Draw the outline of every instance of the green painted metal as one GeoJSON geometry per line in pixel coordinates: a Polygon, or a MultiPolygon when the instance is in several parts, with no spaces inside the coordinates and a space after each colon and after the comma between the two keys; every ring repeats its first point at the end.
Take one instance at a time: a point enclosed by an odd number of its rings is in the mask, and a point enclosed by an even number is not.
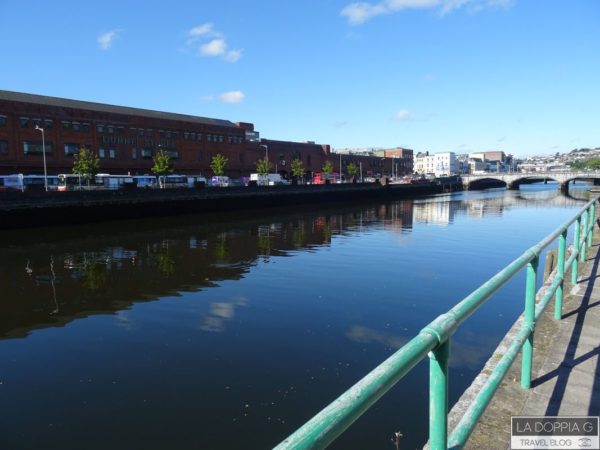
{"type": "Polygon", "coordinates": [[[581,218],[582,217],[578,216],[576,222],[574,230],[574,238],[573,245],[575,257],[572,263],[571,272],[572,273],[571,282],[573,285],[577,285],[578,272],[578,268],[579,264],[578,263],[579,259],[578,259],[580,251],[580,236],[581,222],[581,218]]]}
{"type": "Polygon", "coordinates": [[[562,311],[563,293],[564,283],[563,283],[565,267],[566,242],[567,236],[567,230],[565,230],[559,238],[558,249],[557,277],[560,277],[561,280],[559,286],[557,287],[555,299],[554,318],[559,321],[562,317],[562,311]]]}
{"type": "Polygon", "coordinates": [[[535,257],[527,266],[524,321],[523,326],[531,330],[528,338],[523,345],[522,367],[521,374],[521,387],[524,389],[529,389],[531,384],[532,358],[533,356],[533,331],[535,327],[535,300],[536,294],[537,272],[539,258],[535,257]]]}
{"type": "Polygon", "coordinates": [[[430,437],[429,446],[431,450],[445,450],[447,447],[447,424],[448,402],[448,364],[450,353],[450,344],[451,340],[449,337],[444,343],[429,353],[430,363],[429,411],[429,435],[430,437]]]}
{"type": "Polygon", "coordinates": [[[329,445],[395,384],[426,356],[430,356],[430,448],[436,450],[448,448],[461,448],[468,438],[504,376],[521,349],[523,348],[522,387],[529,388],[531,381],[531,362],[535,324],[554,295],[556,306],[562,299],[565,268],[571,268],[573,284],[577,279],[578,261],[588,244],[587,239],[593,230],[596,198],[585,205],[574,217],[516,259],[444,314],[440,315],[428,325],[415,337],[277,446],[275,450],[292,449],[323,449],[329,445]],[[448,389],[448,360],[450,352],[450,338],[458,327],[501,287],[524,267],[527,267],[525,309],[522,327],[481,390],[449,437],[447,429],[448,389]],[[557,272],[553,281],[537,305],[535,301],[538,262],[543,250],[559,238],[559,254],[557,272]],[[567,230],[575,222],[573,251],[565,263],[567,230]]]}
{"type": "Polygon", "coordinates": [[[588,248],[592,246],[592,238],[593,228],[595,221],[595,203],[592,203],[589,208],[588,225],[589,232],[588,235],[588,248]]]}
{"type": "Polygon", "coordinates": [[[586,257],[586,249],[587,229],[587,225],[588,211],[587,208],[582,217],[582,229],[583,231],[581,237],[582,244],[581,247],[580,258],[580,262],[584,262],[586,257]]]}
{"type": "Polygon", "coordinates": [[[530,328],[522,328],[498,363],[495,369],[490,375],[486,382],[477,395],[450,435],[448,441],[448,448],[453,449],[461,449],[466,443],[469,437],[493,396],[505,375],[520,351],[523,344],[528,338],[531,332],[530,328]]]}

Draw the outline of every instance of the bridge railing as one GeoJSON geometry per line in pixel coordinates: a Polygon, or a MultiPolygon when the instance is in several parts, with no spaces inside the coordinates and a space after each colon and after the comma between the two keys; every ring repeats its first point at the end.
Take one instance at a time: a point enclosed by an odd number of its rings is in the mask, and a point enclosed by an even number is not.
{"type": "Polygon", "coordinates": [[[411,340],[277,446],[275,450],[292,449],[321,449],[327,447],[405,375],[428,355],[430,362],[429,399],[429,447],[433,450],[459,449],[463,447],[513,361],[522,349],[521,388],[528,389],[531,385],[534,329],[539,318],[554,296],[554,317],[559,321],[562,317],[562,306],[565,271],[571,269],[571,282],[576,285],[579,263],[585,261],[586,249],[592,245],[592,233],[596,215],[595,208],[598,197],[587,203],[576,215],[537,244],[533,246],[445,313],[439,316],[425,327],[411,340]],[[448,435],[448,364],[451,348],[451,338],[458,327],[507,282],[526,267],[525,301],[522,327],[510,346],[449,437],[448,435]],[[558,262],[553,281],[536,305],[538,263],[541,252],[558,239],[558,262]],[[567,260],[567,233],[573,223],[574,233],[572,250],[567,260]]]}

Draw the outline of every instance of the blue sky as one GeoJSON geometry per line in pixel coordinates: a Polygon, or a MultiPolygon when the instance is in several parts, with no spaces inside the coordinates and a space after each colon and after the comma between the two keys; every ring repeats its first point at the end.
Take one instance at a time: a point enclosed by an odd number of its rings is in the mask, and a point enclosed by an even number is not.
{"type": "Polygon", "coordinates": [[[301,141],[310,140],[340,148],[405,146],[420,151],[455,151],[460,153],[498,149],[518,156],[550,154],[582,147],[600,147],[600,0],[386,0],[357,3],[342,0],[272,1],[221,0],[217,1],[23,1],[0,0],[0,37],[3,43],[0,89],[116,104],[254,123],[263,138],[301,141]]]}

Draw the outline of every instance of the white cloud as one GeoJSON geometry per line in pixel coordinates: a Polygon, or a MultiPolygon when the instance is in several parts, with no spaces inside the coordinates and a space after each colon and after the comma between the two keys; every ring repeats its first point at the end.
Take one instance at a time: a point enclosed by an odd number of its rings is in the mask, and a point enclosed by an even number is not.
{"type": "Polygon", "coordinates": [[[362,2],[358,2],[352,3],[343,8],[340,14],[345,17],[351,25],[357,25],[365,22],[376,16],[385,15],[409,9],[437,9],[440,15],[444,15],[454,10],[462,8],[467,8],[469,12],[476,13],[486,8],[501,7],[508,7],[514,0],[382,0],[376,3],[362,2]]]}
{"type": "Polygon", "coordinates": [[[235,62],[239,60],[241,58],[242,50],[229,50],[231,51],[227,51],[223,57],[226,61],[231,62],[235,62]]]}
{"type": "Polygon", "coordinates": [[[205,56],[219,56],[224,54],[226,50],[227,46],[225,40],[221,39],[214,39],[200,46],[200,53],[205,56]]]}
{"type": "Polygon", "coordinates": [[[187,45],[188,49],[195,47],[201,42],[198,48],[198,54],[202,56],[213,57],[219,57],[225,61],[233,63],[238,61],[242,55],[242,49],[230,49],[224,35],[215,29],[213,23],[205,23],[188,30],[187,35],[188,36],[187,45]]]}
{"type": "Polygon", "coordinates": [[[411,121],[415,120],[415,115],[411,112],[407,110],[404,109],[399,111],[394,115],[394,120],[401,122],[407,121],[411,121]]]}
{"type": "Polygon", "coordinates": [[[245,98],[245,94],[241,91],[237,90],[235,91],[231,91],[225,92],[219,95],[219,99],[223,102],[228,103],[238,103],[242,102],[245,98]]]}
{"type": "Polygon", "coordinates": [[[216,32],[213,27],[213,23],[206,23],[201,25],[200,25],[193,28],[188,31],[188,36],[191,38],[197,38],[203,36],[216,36],[221,34],[216,32]]]}
{"type": "Polygon", "coordinates": [[[108,50],[112,45],[119,35],[120,30],[114,30],[100,34],[97,38],[97,42],[102,50],[108,50]]]}

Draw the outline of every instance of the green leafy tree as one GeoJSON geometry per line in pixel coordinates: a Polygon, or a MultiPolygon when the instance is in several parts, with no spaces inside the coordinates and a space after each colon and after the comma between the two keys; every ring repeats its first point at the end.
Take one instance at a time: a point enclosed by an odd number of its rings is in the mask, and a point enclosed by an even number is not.
{"type": "Polygon", "coordinates": [[[326,161],[322,168],[322,171],[326,173],[330,173],[333,172],[333,165],[331,161],[326,161]]]}
{"type": "Polygon", "coordinates": [[[210,165],[210,167],[213,172],[215,176],[224,176],[226,166],[229,160],[221,154],[217,154],[216,156],[213,156],[210,165]]]}
{"type": "Polygon", "coordinates": [[[349,175],[355,179],[358,175],[360,170],[358,165],[354,162],[352,162],[347,165],[347,171],[349,175]]]}
{"type": "Polygon", "coordinates": [[[74,161],[72,170],[74,174],[78,174],[84,178],[89,186],[91,179],[99,172],[100,166],[100,161],[97,155],[89,149],[82,146],[74,156],[74,161]]]}
{"type": "Polygon", "coordinates": [[[291,171],[293,176],[297,178],[298,178],[302,177],[304,173],[304,169],[302,161],[300,158],[296,158],[292,160],[291,165],[291,171]]]}
{"type": "Polygon", "coordinates": [[[162,189],[165,184],[160,182],[163,177],[173,172],[172,163],[169,154],[162,149],[161,149],[154,155],[153,160],[154,164],[150,170],[157,175],[159,179],[159,183],[162,189]]]}
{"type": "Polygon", "coordinates": [[[264,158],[265,159],[259,159],[256,163],[256,167],[257,173],[261,176],[266,176],[268,175],[270,171],[272,166],[268,159],[264,158]]]}

